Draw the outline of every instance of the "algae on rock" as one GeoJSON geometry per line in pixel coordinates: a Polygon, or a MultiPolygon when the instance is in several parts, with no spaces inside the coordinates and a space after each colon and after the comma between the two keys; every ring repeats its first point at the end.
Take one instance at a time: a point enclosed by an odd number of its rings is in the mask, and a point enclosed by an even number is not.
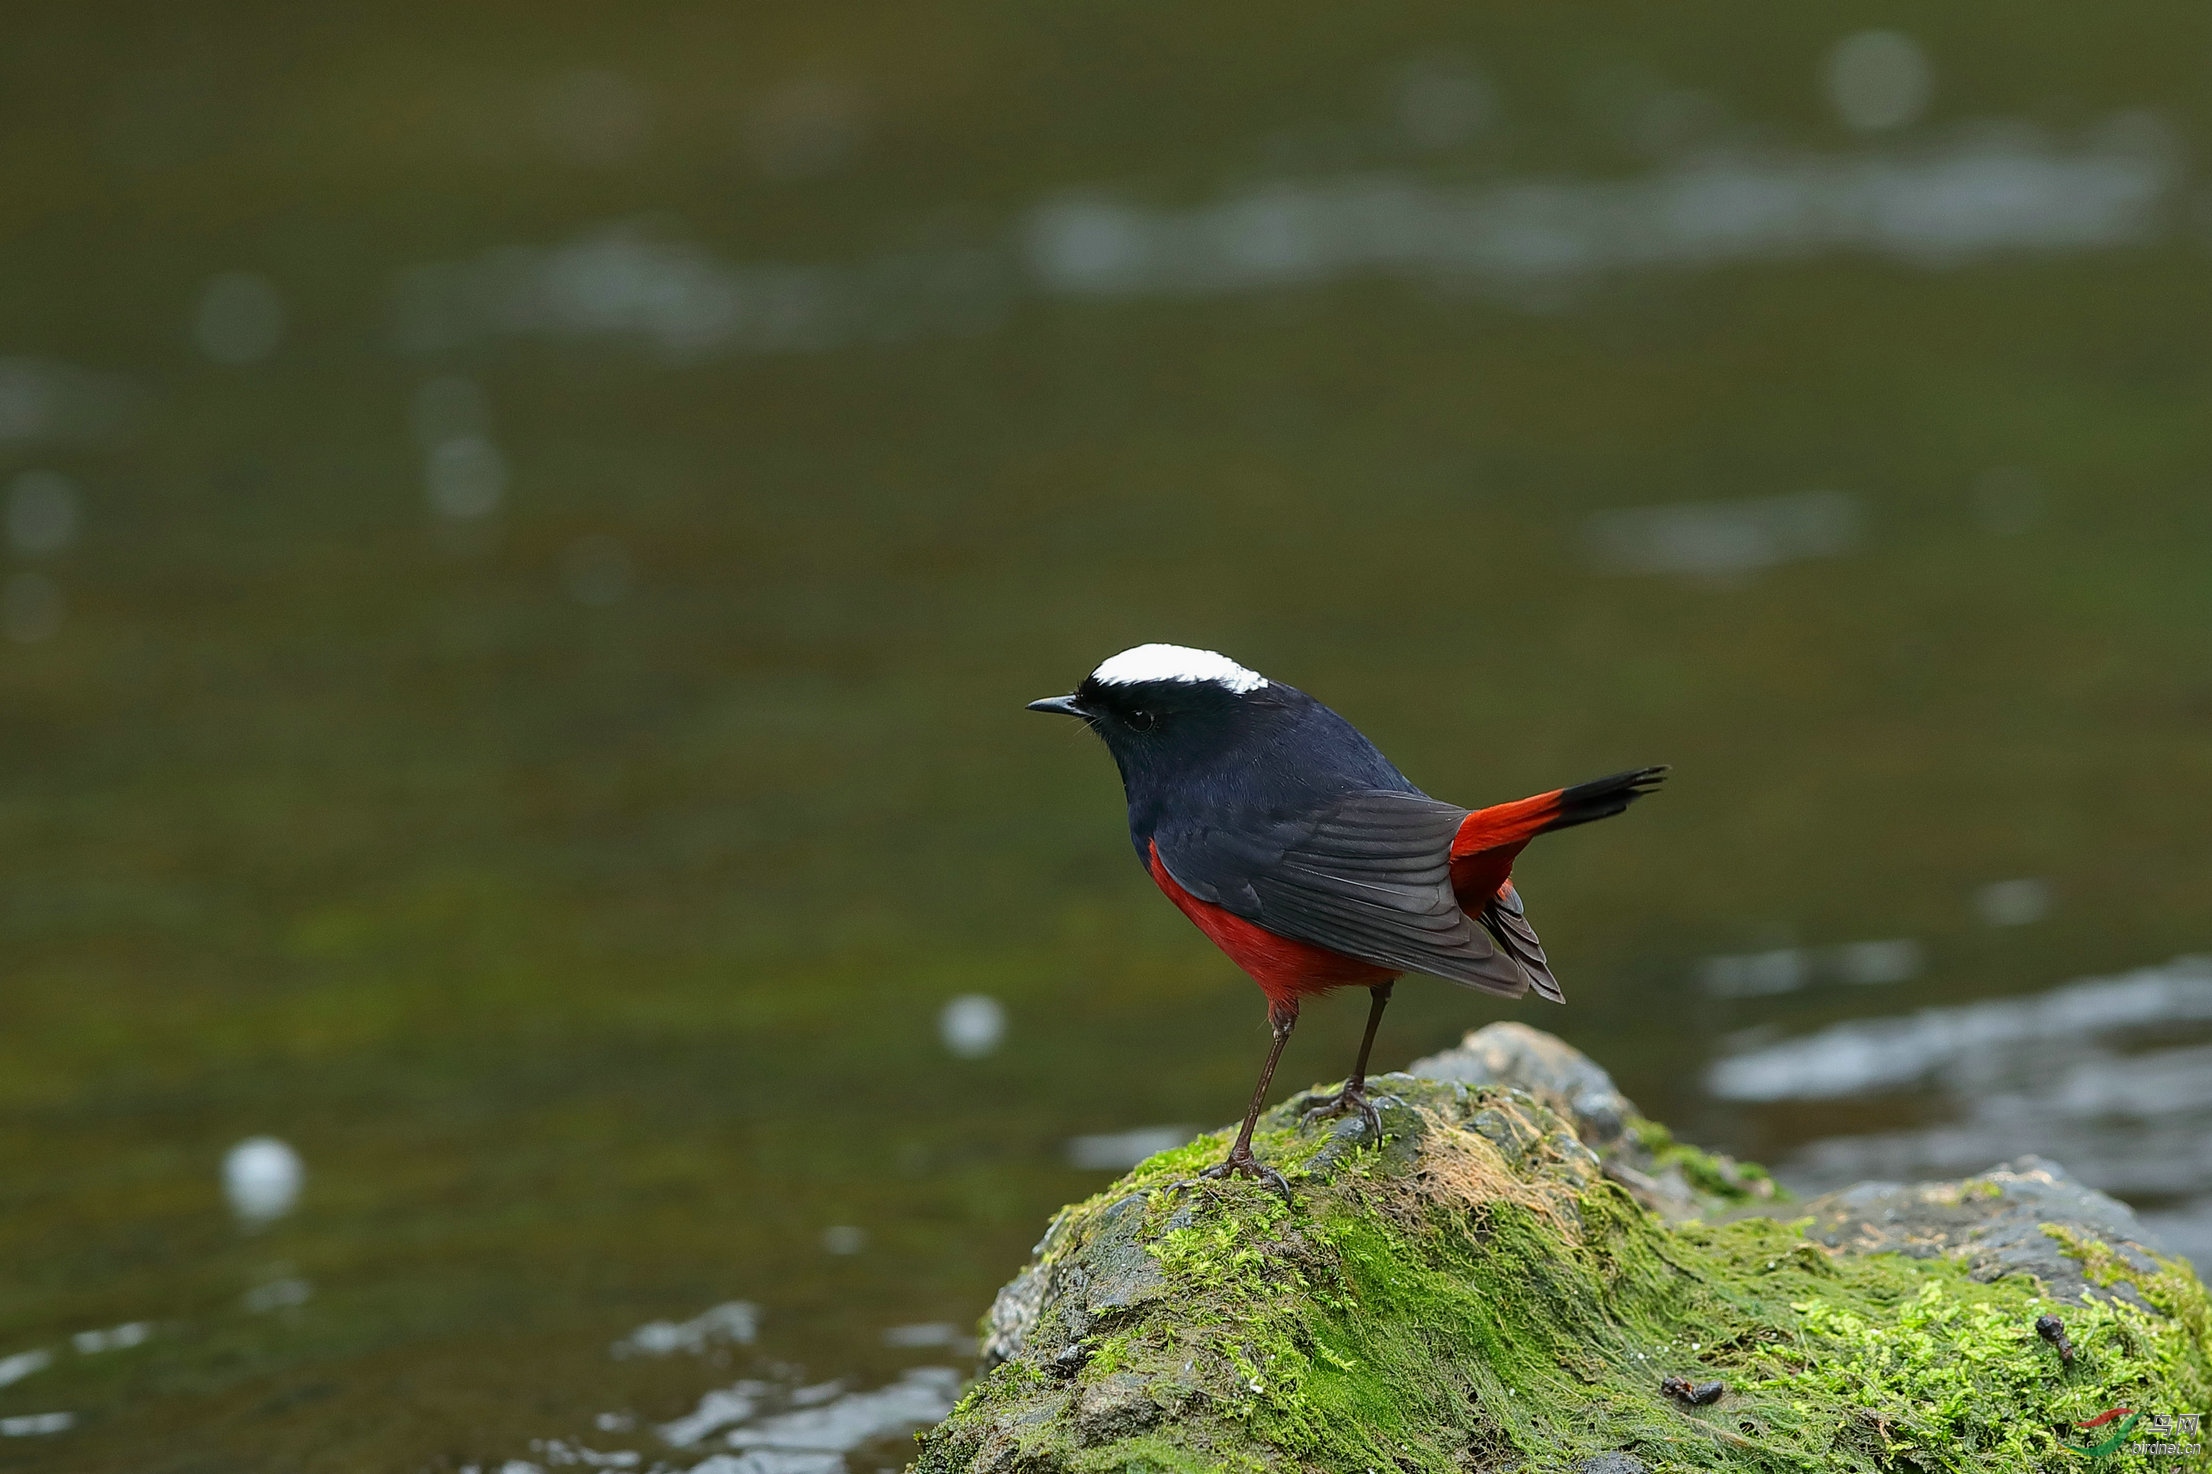
{"type": "MultiPolygon", "coordinates": [[[[1254,1144],[1293,1184],[1289,1203],[1259,1182],[1194,1180],[1225,1148],[1220,1134],[1150,1159],[1104,1193],[1063,1211],[991,1313],[984,1374],[948,1419],[923,1437],[918,1474],[1133,1470],[1527,1470],[2020,1471],[2086,1461],[2063,1451],[2061,1429],[2117,1406],[2185,1414],[2212,1404],[2212,1319],[2203,1288],[2185,1266],[2080,1235],[2062,1245],[2086,1278],[2072,1300],[1989,1262],[1834,1248],[1775,1218],[1670,1222],[1631,1189],[1655,1175],[1605,1156],[1659,1160],[1624,1102],[1611,1142],[1559,1091],[1399,1075],[1382,1076],[1384,1140],[1374,1144],[1358,1120],[1302,1129],[1294,1101],[1269,1113],[1254,1144]],[[1694,1407],[1661,1391],[1668,1376],[1726,1384],[1718,1402],[1694,1407]],[[2038,1315],[2062,1315],[2077,1354],[2069,1365],[2034,1330],[2038,1315]]],[[[1709,1203],[1764,1180],[1730,1164],[1692,1187],[1709,1203]]]]}

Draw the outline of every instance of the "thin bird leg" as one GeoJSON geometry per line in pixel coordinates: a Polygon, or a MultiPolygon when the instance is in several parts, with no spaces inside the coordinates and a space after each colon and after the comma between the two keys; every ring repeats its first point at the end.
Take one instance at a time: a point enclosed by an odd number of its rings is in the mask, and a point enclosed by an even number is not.
{"type": "Polygon", "coordinates": [[[1271,1047],[1237,1138],[1225,1161],[1199,1174],[1205,1178],[1225,1178],[1233,1175],[1265,1179],[1288,1199],[1290,1193],[1287,1182],[1278,1171],[1259,1162],[1251,1151],[1251,1140],[1257,1119],[1263,1109],[1273,1074],[1298,1018],[1298,1003],[1294,1000],[1270,1004],[1269,1018],[1273,1035],[1271,1047]]]}
{"type": "Polygon", "coordinates": [[[1303,1113],[1301,1120],[1306,1122],[1340,1116],[1357,1110],[1378,1141],[1383,1136],[1379,1109],[1366,1092],[1365,1083],[1369,1058],[1382,1016],[1392,995],[1394,979],[1371,987],[1371,1008],[1353,1072],[1341,1091],[1303,1113]]]}

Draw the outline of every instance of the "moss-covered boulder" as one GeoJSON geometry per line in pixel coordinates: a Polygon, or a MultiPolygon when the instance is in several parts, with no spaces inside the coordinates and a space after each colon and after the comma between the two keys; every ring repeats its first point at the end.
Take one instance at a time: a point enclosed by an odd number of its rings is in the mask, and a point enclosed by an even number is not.
{"type": "Polygon", "coordinates": [[[1670,1221],[1705,1217],[1775,1201],[1777,1187],[1763,1168],[1677,1142],[1666,1127],[1643,1116],[1599,1065],[1558,1037],[1510,1020],[1470,1032],[1457,1047],[1414,1061],[1405,1072],[1427,1081],[1473,1085],[1506,1085],[1525,1091],[1569,1122],[1582,1142],[1599,1158],[1604,1171],[1641,1203],[1670,1221]]]}
{"type": "MultiPolygon", "coordinates": [[[[2093,1466],[2067,1449],[2112,1433],[2069,1431],[2116,1406],[2151,1415],[2202,1412],[2212,1403],[2212,1308],[2188,1268],[2059,1224],[2036,1232],[2080,1274],[2075,1296],[1920,1234],[1910,1254],[1809,1237],[1809,1219],[1668,1220],[1668,1174],[1705,1205],[1759,1199],[1763,1177],[1645,1134],[1624,1102],[1608,1143],[1571,1098],[1523,1074],[1524,1085],[1386,1075],[1381,1143],[1356,1120],[1301,1128],[1294,1101],[1266,1116],[1256,1146],[1292,1183],[1290,1202],[1259,1182],[1195,1180],[1226,1148],[1223,1133],[1149,1160],[1101,1195],[1063,1211],[991,1313],[986,1371],[949,1418],[922,1438],[921,1474],[1079,1470],[1552,1471],[1605,1474],[1684,1469],[2006,1471],[2093,1466]],[[2072,1359],[2036,1332],[2043,1315],[2061,1318],[2072,1359]]],[[[2135,1440],[2098,1468],[2203,1468],[2203,1454],[2150,1457],[2135,1440]]],[[[2001,1203],[2006,1184],[1961,1185],[1956,1202],[2001,1203]]]]}

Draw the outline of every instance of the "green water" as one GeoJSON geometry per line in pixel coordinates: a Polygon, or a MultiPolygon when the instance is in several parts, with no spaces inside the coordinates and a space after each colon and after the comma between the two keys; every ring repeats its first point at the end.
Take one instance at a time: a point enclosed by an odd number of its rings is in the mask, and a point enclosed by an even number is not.
{"type": "MultiPolygon", "coordinates": [[[[975,1318],[1058,1205],[1105,1180],[1065,1165],[1068,1136],[1234,1117],[1266,1043],[1259,996],[1160,899],[1129,854],[1111,763],[1079,732],[1022,712],[1122,646],[1158,638],[1219,648],[1340,708],[1432,793],[1479,805],[1653,760],[1675,765],[1666,793],[1621,820],[1541,842],[1520,873],[1571,1006],[1508,1006],[1429,982],[1400,988],[1377,1057],[1398,1063],[1501,1016],[1556,1028],[1692,1138],[1757,1155],[1869,1123],[1846,1107],[1721,1110],[1697,1086],[1723,1035],[2024,991],[2212,945],[2212,262],[2201,223],[2212,27],[2178,5],[1778,15],[1763,7],[1451,10],[810,7],[617,11],[450,5],[313,17],[247,7],[27,7],[0,62],[0,351],[102,375],[114,426],[0,442],[0,472],[56,470],[76,484],[82,531],[62,549],[11,553],[19,634],[0,653],[0,1356],[51,1347],[54,1364],[0,1389],[0,1419],[69,1410],[67,1431],[0,1438],[0,1467],[82,1471],[445,1470],[530,1456],[533,1438],[657,1450],[594,1419],[669,1420],[740,1375],[867,1388],[957,1353],[886,1346],[886,1327],[975,1318]],[[1974,119],[2026,120],[2061,154],[2130,109],[2156,114],[2176,174],[2127,240],[1916,261],[1838,246],[1515,283],[1363,269],[1275,287],[1089,294],[1023,285],[1021,222],[1073,189],[1190,210],[1266,181],[1383,173],[1443,188],[1644,178],[1668,165],[1623,133],[1622,109],[1675,86],[1718,100],[1717,136],[1794,158],[1911,157],[1974,119]],[[619,223],[732,263],[980,262],[974,312],[878,313],[808,351],[665,350],[640,333],[483,329],[420,352],[394,342],[394,283],[410,267],[568,242],[619,223]],[[1853,498],[1849,546],[1725,578],[1610,573],[1592,563],[1589,519],[1613,508],[1810,492],[1853,498]],[[1694,985],[1702,956],[1902,936],[1926,949],[1912,981],[1725,1002],[1694,985]],[[1862,138],[1821,97],[1821,59],[1842,34],[1880,22],[1918,35],[1937,83],[1923,121],[1862,138]],[[488,517],[437,516],[409,415],[423,382],[475,382],[508,476],[488,517]],[[256,1133],[295,1145],[309,1173],[296,1212],[246,1233],[223,1204],[222,1154],[256,1133]],[[284,327],[266,353],[221,363],[193,335],[204,283],[241,270],[274,284],[284,327]],[[617,1360],[610,1342],[734,1298],[762,1307],[757,1346],[617,1360]],[[1485,77],[1490,114],[1415,148],[1391,99],[1434,72],[1485,77]],[[970,992],[1004,1003],[1006,1040],[981,1060],[942,1047],[938,1010],[970,992]],[[2050,882],[2050,920],[1997,931],[1975,919],[1977,887],[2024,875],[2050,882]],[[73,1332],[148,1321],[143,1345],[81,1355],[73,1332]],[[254,1312],[241,1297],[293,1279],[305,1303],[254,1312]]],[[[1364,997],[1310,1006],[1279,1078],[1340,1077],[1364,997]]],[[[895,1437],[851,1467],[896,1465],[895,1437]]]]}

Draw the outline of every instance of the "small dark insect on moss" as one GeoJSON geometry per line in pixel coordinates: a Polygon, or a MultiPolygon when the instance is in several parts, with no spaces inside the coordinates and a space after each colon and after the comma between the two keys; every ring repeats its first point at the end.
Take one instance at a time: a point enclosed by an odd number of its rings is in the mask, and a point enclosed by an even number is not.
{"type": "Polygon", "coordinates": [[[2056,1315],[2044,1314],[2035,1321],[2035,1329],[2038,1335],[2056,1349],[2063,1364],[2070,1365],[2075,1359],[2076,1353],[2061,1321],[2056,1315]]]}
{"type": "Polygon", "coordinates": [[[1680,1376],[1670,1376],[1663,1380],[1661,1387],[1662,1392],[1688,1404],[1698,1406],[1708,1405],[1718,1400],[1726,1392],[1725,1384],[1718,1380],[1695,1384],[1680,1376]]]}

